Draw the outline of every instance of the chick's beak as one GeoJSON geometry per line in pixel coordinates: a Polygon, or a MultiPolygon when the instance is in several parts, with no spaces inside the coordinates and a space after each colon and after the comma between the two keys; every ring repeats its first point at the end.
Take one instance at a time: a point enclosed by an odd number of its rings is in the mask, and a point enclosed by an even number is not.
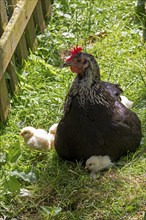
{"type": "Polygon", "coordinates": [[[89,167],[85,166],[85,170],[88,170],[88,168],[89,167]]]}

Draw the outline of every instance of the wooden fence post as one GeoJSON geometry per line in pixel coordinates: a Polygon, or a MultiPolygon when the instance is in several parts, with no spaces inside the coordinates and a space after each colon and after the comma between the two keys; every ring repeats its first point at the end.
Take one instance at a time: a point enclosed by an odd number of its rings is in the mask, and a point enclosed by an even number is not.
{"type": "Polygon", "coordinates": [[[2,76],[8,65],[13,54],[14,53],[19,41],[20,41],[21,37],[30,18],[38,0],[29,1],[29,5],[28,2],[28,0],[20,0],[17,5],[19,7],[16,7],[10,21],[7,26],[4,33],[1,38],[0,43],[1,47],[2,47],[4,52],[3,55],[3,70],[0,70],[0,81],[2,77],[2,76]]]}
{"type": "Polygon", "coordinates": [[[3,77],[1,81],[0,88],[0,121],[3,123],[6,119],[8,114],[9,106],[8,90],[6,84],[5,78],[3,77]]]}
{"type": "Polygon", "coordinates": [[[18,1],[19,0],[7,0],[8,2],[8,9],[10,14],[10,18],[11,17],[15,8],[16,4],[18,1]]]}
{"type": "Polygon", "coordinates": [[[43,12],[42,8],[41,1],[39,0],[37,4],[33,14],[35,23],[36,25],[37,28],[38,26],[39,31],[43,32],[45,28],[45,21],[43,16],[43,12]]]}
{"type": "MultiPolygon", "coordinates": [[[[16,48],[15,55],[16,53],[17,60],[20,65],[23,64],[23,60],[26,60],[28,56],[29,53],[28,52],[26,41],[25,36],[25,34],[22,34],[21,38],[16,48]]],[[[16,4],[18,1],[19,0],[8,0],[8,2],[10,15],[11,17],[14,11],[15,7],[17,7],[16,4]]]]}
{"type": "MultiPolygon", "coordinates": [[[[15,60],[14,56],[12,56],[12,58],[7,68],[7,72],[8,72],[10,79],[8,80],[9,79],[4,79],[7,80],[8,83],[12,93],[16,90],[18,82],[18,79],[16,73],[16,69],[14,68],[15,60]]],[[[2,0],[1,2],[2,8],[1,7],[2,11],[1,17],[2,15],[3,17],[2,24],[4,23],[5,28],[6,26],[6,25],[8,22],[8,15],[7,17],[5,2],[2,0]]],[[[16,0],[9,0],[11,3],[12,5],[12,1],[14,5],[14,1],[16,4],[16,0]]],[[[4,28],[3,31],[4,33],[4,28]]],[[[1,62],[3,61],[2,59],[1,62]]],[[[10,15],[11,17],[11,14],[10,15]]]]}
{"type": "Polygon", "coordinates": [[[36,27],[43,33],[45,26],[45,18],[50,17],[51,11],[51,4],[50,0],[0,0],[0,60],[0,123],[5,121],[7,117],[9,108],[9,100],[10,94],[17,90],[18,84],[18,80],[16,72],[16,66],[17,62],[22,65],[22,61],[28,57],[28,49],[34,49],[34,44],[36,37],[36,27]]]}
{"type": "MultiPolygon", "coordinates": [[[[3,75],[2,79],[0,81],[0,119],[3,123],[6,119],[8,114],[9,105],[9,101],[8,90],[6,82],[4,75],[3,75]]],[[[4,0],[1,0],[0,3],[0,28],[1,26],[0,31],[0,35],[1,37],[3,33],[8,22],[7,14],[6,12],[6,8],[4,0]]],[[[3,69],[3,51],[1,47],[0,48],[0,69],[3,69]]]]}
{"type": "Polygon", "coordinates": [[[9,75],[8,83],[9,83],[11,93],[13,93],[17,91],[18,85],[18,78],[16,72],[16,65],[14,56],[12,56],[12,58],[7,68],[7,71],[9,75]]]}
{"type": "Polygon", "coordinates": [[[7,13],[6,12],[6,8],[4,0],[0,0],[0,37],[1,37],[8,22],[7,13]]]}
{"type": "Polygon", "coordinates": [[[45,18],[48,17],[52,16],[51,15],[51,4],[50,0],[41,0],[42,7],[43,9],[43,13],[45,18]]]}
{"type": "Polygon", "coordinates": [[[24,60],[27,60],[28,55],[28,53],[29,55],[26,41],[25,34],[26,33],[23,33],[19,42],[16,48],[15,52],[17,59],[18,63],[21,65],[22,65],[24,60]]]}
{"type": "Polygon", "coordinates": [[[32,16],[29,21],[26,27],[25,32],[26,40],[28,48],[31,48],[29,49],[33,50],[35,45],[34,43],[36,38],[35,27],[34,23],[33,16],[32,16]]]}

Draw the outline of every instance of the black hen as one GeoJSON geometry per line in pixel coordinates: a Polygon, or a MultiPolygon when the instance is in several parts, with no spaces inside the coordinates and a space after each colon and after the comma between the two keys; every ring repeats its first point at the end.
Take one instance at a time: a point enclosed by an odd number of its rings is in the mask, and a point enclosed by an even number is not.
{"type": "Polygon", "coordinates": [[[115,84],[107,82],[101,81],[100,83],[105,90],[110,93],[111,96],[115,99],[120,101],[120,96],[123,91],[120,87],[120,85],[119,84],[115,84]]]}
{"type": "Polygon", "coordinates": [[[140,121],[135,113],[128,109],[110,94],[110,92],[107,92],[100,80],[99,66],[93,56],[85,53],[82,53],[80,48],[75,48],[72,52],[72,56],[67,60],[65,65],[70,67],[72,71],[78,73],[70,89],[65,101],[64,108],[64,115],[59,124],[57,130],[55,140],[55,148],[60,157],[69,160],[85,160],[94,155],[108,155],[113,162],[129,151],[135,151],[139,145],[142,137],[140,121]]]}

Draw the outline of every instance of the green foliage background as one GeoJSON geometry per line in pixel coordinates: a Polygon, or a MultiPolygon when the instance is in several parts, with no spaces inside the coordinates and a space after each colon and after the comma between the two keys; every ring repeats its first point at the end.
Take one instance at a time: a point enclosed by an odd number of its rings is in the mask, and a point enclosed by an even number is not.
{"type": "Polygon", "coordinates": [[[55,0],[52,6],[52,15],[44,34],[38,35],[38,46],[34,53],[30,54],[29,59],[22,70],[18,72],[20,83],[20,91],[12,98],[10,113],[7,123],[0,130],[0,202],[0,217],[3,219],[9,219],[13,218],[22,219],[77,219],[81,220],[100,219],[144,219],[144,215],[146,210],[146,149],[146,119],[146,46],[142,39],[142,22],[136,22],[136,16],[135,11],[137,2],[129,0],[110,0],[106,1],[82,0],[61,0],[59,1],[55,0]],[[72,83],[74,76],[68,69],[61,69],[67,50],[76,45],[81,45],[85,51],[94,55],[100,66],[102,79],[121,84],[125,94],[130,100],[134,101],[133,111],[137,113],[142,122],[143,136],[140,148],[133,154],[129,154],[121,159],[116,166],[109,170],[98,174],[96,180],[92,180],[89,175],[80,164],[75,164],[59,159],[54,149],[48,152],[40,152],[32,151],[25,146],[23,141],[19,135],[20,130],[24,127],[28,125],[48,130],[50,126],[60,120],[62,113],[64,99],[72,83]]]}

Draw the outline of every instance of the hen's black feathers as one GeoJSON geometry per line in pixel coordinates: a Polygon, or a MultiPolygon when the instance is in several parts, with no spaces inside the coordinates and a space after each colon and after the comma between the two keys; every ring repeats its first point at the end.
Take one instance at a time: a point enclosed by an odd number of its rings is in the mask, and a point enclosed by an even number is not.
{"type": "Polygon", "coordinates": [[[141,124],[136,114],[119,102],[117,97],[122,91],[117,84],[113,93],[111,91],[111,86],[109,83],[109,88],[105,90],[106,83],[100,82],[99,69],[98,65],[91,55],[82,54],[84,60],[87,59],[89,65],[87,67],[82,73],[77,75],[69,92],[66,99],[64,115],[58,126],[55,141],[55,146],[56,150],[61,157],[70,160],[85,160],[94,155],[109,155],[113,162],[121,156],[129,151],[135,151],[139,145],[142,137],[141,130],[141,124]]]}
{"type": "Polygon", "coordinates": [[[109,92],[112,97],[117,100],[119,100],[119,98],[121,94],[123,91],[120,87],[120,85],[119,84],[115,84],[107,82],[101,81],[100,83],[104,88],[107,92],[109,92]]]}

